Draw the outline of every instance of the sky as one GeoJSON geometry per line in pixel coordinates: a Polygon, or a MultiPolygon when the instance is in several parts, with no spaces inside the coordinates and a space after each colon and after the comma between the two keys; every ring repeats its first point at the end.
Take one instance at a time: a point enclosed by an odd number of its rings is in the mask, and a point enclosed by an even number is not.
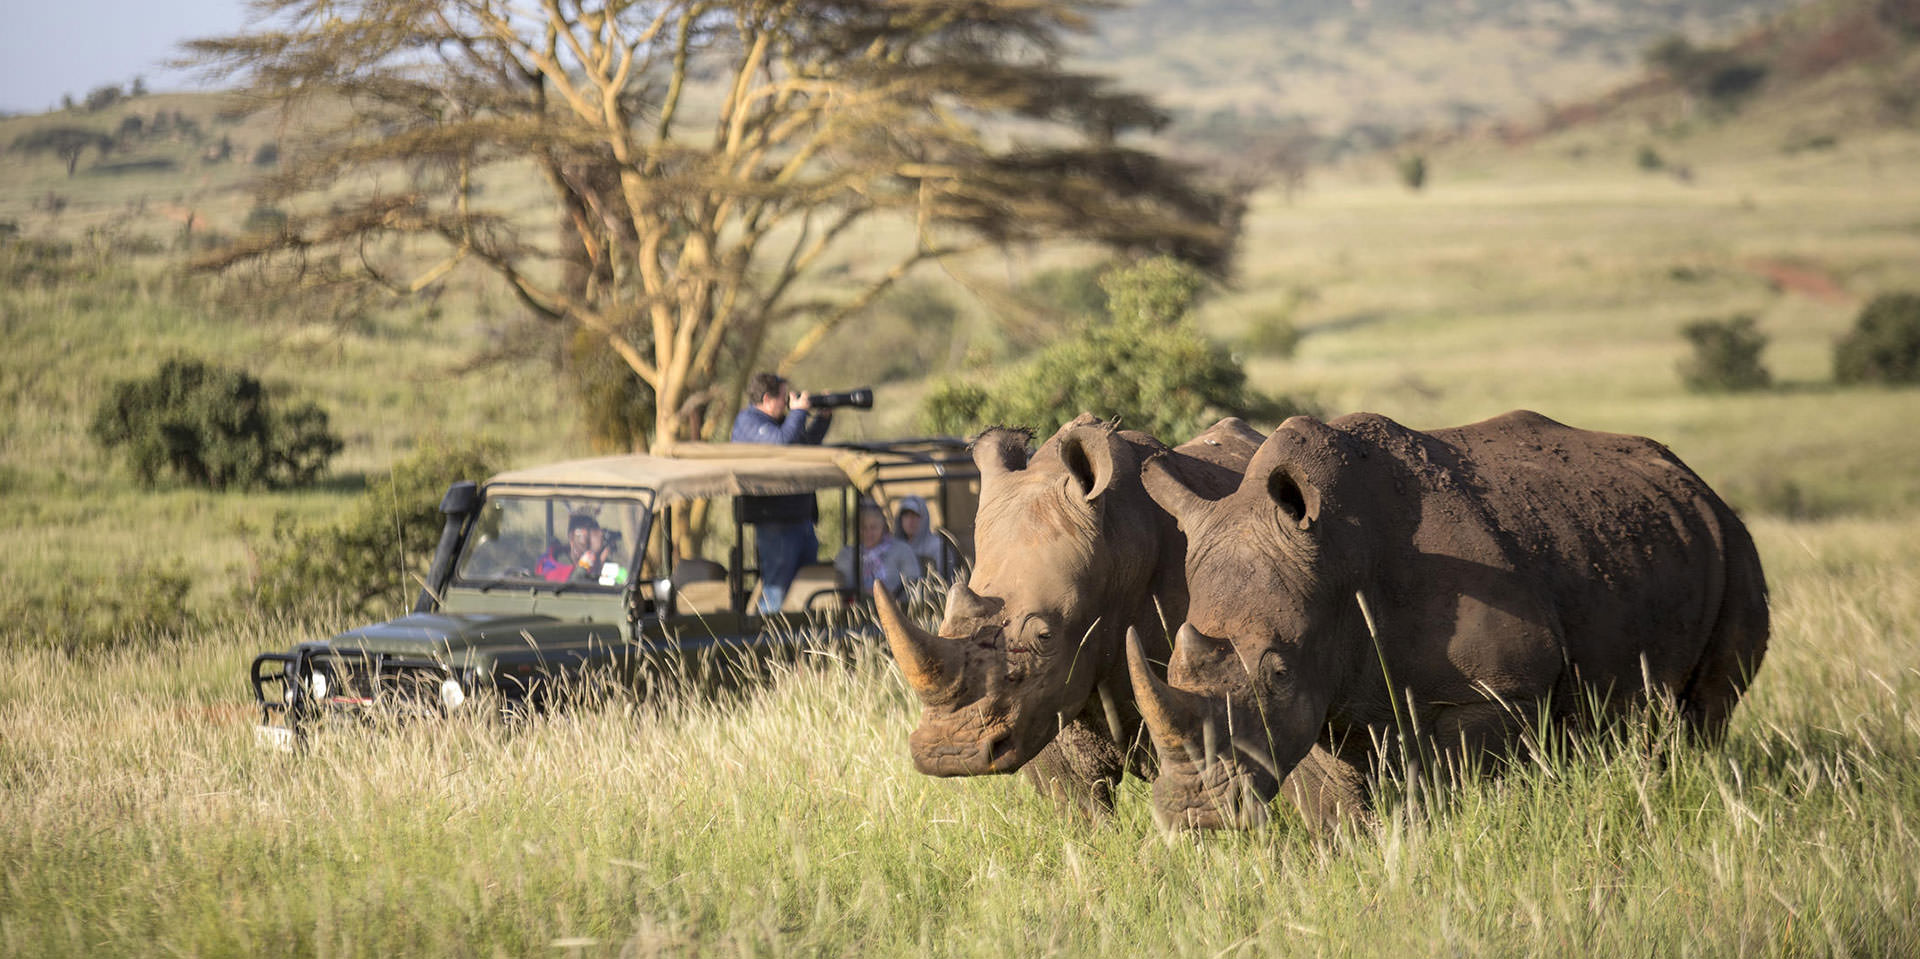
{"type": "Polygon", "coordinates": [[[191,74],[163,69],[162,62],[178,54],[178,43],[191,38],[235,32],[248,22],[245,0],[0,0],[0,112],[36,113],[59,107],[63,93],[80,100],[93,88],[112,83],[128,85],[136,75],[144,77],[148,89],[155,92],[196,88],[191,74]]]}

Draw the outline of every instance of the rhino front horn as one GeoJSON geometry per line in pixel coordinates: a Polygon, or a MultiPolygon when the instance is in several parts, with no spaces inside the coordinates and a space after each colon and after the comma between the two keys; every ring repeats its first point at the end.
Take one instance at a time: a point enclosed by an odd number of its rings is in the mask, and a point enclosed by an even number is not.
{"type": "Polygon", "coordinates": [[[1196,733],[1206,728],[1205,698],[1197,694],[1174,688],[1160,679],[1147,661],[1136,630],[1129,628],[1126,641],[1128,666],[1138,708],[1157,748],[1167,755],[1179,755],[1183,751],[1194,752],[1196,733]]]}
{"type": "Polygon", "coordinates": [[[932,700],[948,692],[962,673],[952,644],[921,628],[902,612],[885,590],[875,590],[878,617],[893,655],[910,689],[923,700],[932,700]]]}

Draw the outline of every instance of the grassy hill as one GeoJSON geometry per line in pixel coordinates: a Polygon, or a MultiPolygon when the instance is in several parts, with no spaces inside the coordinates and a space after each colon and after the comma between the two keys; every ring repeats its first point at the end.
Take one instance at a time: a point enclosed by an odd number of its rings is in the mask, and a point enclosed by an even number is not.
{"type": "Polygon", "coordinates": [[[1373,149],[1411,130],[1473,128],[1499,118],[1530,117],[1567,99],[1583,97],[1638,74],[1647,48],[1675,34],[1703,43],[1732,36],[1791,6],[1790,0],[1708,0],[1701,2],[1502,0],[1426,3],[1415,0],[1237,0],[1230,2],[1143,0],[1100,18],[1099,31],[1080,54],[1089,66],[1121,76],[1177,112],[1184,135],[1229,143],[1251,131],[1296,128],[1326,142],[1336,151],[1373,149]]]}

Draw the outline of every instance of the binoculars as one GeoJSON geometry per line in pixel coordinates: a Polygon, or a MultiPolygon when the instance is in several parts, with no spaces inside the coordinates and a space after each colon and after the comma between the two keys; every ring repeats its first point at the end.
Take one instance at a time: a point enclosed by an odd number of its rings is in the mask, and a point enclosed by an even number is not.
{"type": "Polygon", "coordinates": [[[873,404],[873,392],[869,386],[843,392],[826,392],[813,394],[810,398],[811,407],[817,409],[829,409],[841,407],[851,407],[859,409],[871,409],[873,404]]]}

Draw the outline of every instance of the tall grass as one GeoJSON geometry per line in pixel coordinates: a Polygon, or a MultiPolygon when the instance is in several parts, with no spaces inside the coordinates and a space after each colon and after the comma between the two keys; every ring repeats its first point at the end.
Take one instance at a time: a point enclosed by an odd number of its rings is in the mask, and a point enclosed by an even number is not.
{"type": "Polygon", "coordinates": [[[1066,818],[1014,779],[933,780],[913,772],[903,746],[917,710],[884,656],[803,663],[738,696],[634,701],[516,724],[472,720],[322,735],[301,755],[260,752],[250,742],[240,678],[250,653],[327,624],[254,621],[165,650],[82,661],[29,652],[0,678],[0,952],[10,955],[129,954],[808,954],[1538,955],[1902,955],[1920,947],[1920,675],[1909,662],[1920,635],[1920,519],[1894,524],[1761,522],[1755,531],[1773,566],[1777,631],[1766,663],[1723,748],[1649,754],[1633,732],[1459,787],[1420,812],[1389,805],[1379,827],[1317,841],[1290,818],[1255,834],[1163,838],[1149,822],[1144,788],[1130,784],[1111,822],[1066,818]]]}

